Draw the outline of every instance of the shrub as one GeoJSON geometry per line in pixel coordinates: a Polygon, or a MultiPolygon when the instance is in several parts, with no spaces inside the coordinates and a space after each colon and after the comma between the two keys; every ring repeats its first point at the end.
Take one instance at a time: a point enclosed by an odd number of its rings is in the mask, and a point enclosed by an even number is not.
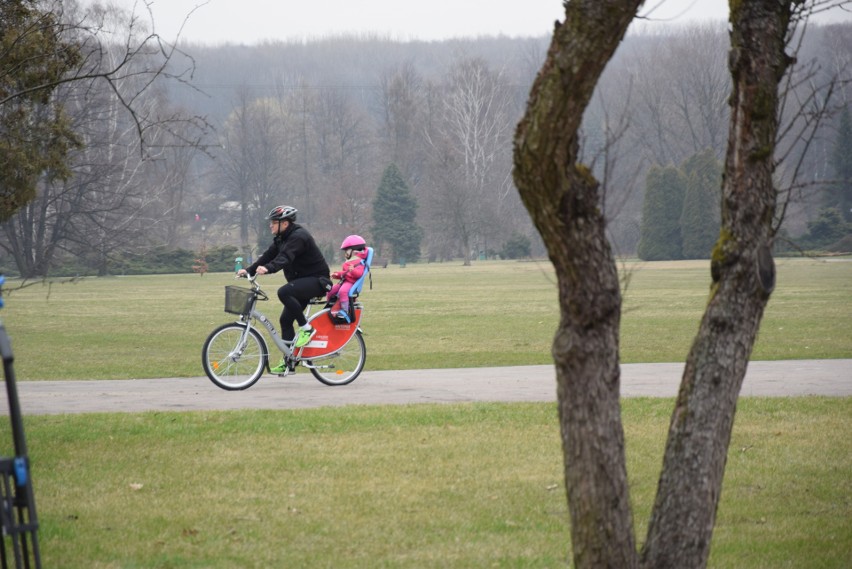
{"type": "Polygon", "coordinates": [[[527,236],[517,233],[513,233],[511,237],[506,241],[500,254],[501,257],[505,259],[517,259],[530,257],[531,253],[531,241],[527,236]]]}
{"type": "Polygon", "coordinates": [[[682,243],[680,223],[683,207],[686,184],[685,174],[673,166],[663,168],[656,166],[649,170],[646,181],[646,192],[643,209],[640,241],[638,247],[638,255],[642,260],[651,261],[680,259],[682,255],[682,243]]]}

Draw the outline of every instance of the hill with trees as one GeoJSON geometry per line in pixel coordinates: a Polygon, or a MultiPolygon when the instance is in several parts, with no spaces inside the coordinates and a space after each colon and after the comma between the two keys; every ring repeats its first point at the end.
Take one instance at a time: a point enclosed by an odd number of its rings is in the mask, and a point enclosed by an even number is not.
{"type": "MultiPolygon", "coordinates": [[[[52,100],[81,139],[81,147],[68,150],[68,175],[61,179],[41,176],[33,187],[36,198],[15,211],[6,209],[0,231],[0,269],[30,277],[62,273],[101,274],[121,271],[122,259],[169,250],[199,251],[232,246],[248,260],[266,243],[263,214],[278,203],[298,206],[301,218],[329,253],[346,234],[357,233],[374,240],[374,209],[384,173],[393,163],[418,207],[412,227],[420,228],[420,258],[435,261],[500,255],[510,240],[527,239],[533,256],[545,254],[512,181],[512,136],[524,109],[532,82],[544,59],[548,38],[488,37],[438,42],[403,42],[377,36],[339,36],[301,42],[268,42],[251,46],[178,44],[182,57],[166,61],[166,75],[183,79],[160,82],[134,99],[145,116],[197,118],[212,128],[202,135],[183,122],[161,130],[144,153],[131,139],[138,130],[133,116],[122,115],[106,93],[77,83],[63,86],[52,100]]],[[[643,233],[644,182],[651,168],[685,162],[702,153],[718,162],[724,156],[730,82],[727,70],[728,31],[721,25],[661,26],[628,34],[602,76],[585,117],[580,141],[581,154],[603,185],[602,197],[609,235],[618,254],[635,256],[643,233]]],[[[792,165],[777,172],[778,184],[785,189],[785,232],[794,239],[806,235],[824,205],[824,188],[846,170],[835,149],[838,121],[817,120],[839,112],[839,102],[850,100],[846,62],[852,59],[852,25],[811,26],[798,55],[800,70],[788,87],[784,134],[777,148],[792,165]],[[808,101],[805,113],[793,101],[808,101]]],[[[704,180],[686,178],[685,207],[672,208],[670,223],[696,227],[709,198],[704,180]]],[[[680,234],[686,256],[700,256],[713,229],[702,225],[701,235],[680,234]]]]}

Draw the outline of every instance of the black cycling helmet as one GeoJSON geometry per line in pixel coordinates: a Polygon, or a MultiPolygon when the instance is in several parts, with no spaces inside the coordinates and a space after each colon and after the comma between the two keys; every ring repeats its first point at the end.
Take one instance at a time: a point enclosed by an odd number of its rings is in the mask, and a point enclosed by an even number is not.
{"type": "Polygon", "coordinates": [[[298,211],[296,208],[289,206],[284,205],[273,208],[268,215],[268,219],[272,221],[282,221],[286,220],[292,222],[296,222],[296,215],[298,211]]]}

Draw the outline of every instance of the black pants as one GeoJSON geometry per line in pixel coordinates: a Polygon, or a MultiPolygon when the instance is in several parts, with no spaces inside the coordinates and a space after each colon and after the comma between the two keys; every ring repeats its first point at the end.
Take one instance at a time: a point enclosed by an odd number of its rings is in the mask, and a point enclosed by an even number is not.
{"type": "Polygon", "coordinates": [[[284,307],[280,317],[280,328],[282,340],[291,341],[295,335],[293,324],[296,320],[301,327],[307,322],[303,313],[311,298],[324,296],[327,291],[328,280],[320,277],[304,277],[295,279],[278,289],[278,297],[284,307]]]}

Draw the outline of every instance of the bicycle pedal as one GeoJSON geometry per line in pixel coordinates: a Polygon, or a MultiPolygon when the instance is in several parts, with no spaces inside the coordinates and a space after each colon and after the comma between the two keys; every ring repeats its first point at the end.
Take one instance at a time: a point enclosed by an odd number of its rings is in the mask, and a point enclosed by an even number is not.
{"type": "Polygon", "coordinates": [[[280,372],[272,372],[273,374],[278,376],[279,377],[286,377],[291,374],[295,374],[296,370],[295,367],[288,367],[288,368],[280,372]]]}

